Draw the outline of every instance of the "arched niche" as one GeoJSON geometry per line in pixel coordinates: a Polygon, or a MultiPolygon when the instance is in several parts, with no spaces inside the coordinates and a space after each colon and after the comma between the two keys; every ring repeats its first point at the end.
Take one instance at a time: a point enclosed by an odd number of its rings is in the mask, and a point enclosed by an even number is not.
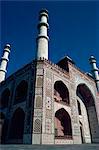
{"type": "Polygon", "coordinates": [[[54,85],[54,100],[57,102],[61,102],[65,104],[68,104],[69,106],[70,102],[69,97],[69,93],[68,89],[65,84],[61,81],[56,81],[54,85]]]}
{"type": "Polygon", "coordinates": [[[87,112],[87,115],[89,124],[91,139],[92,142],[95,142],[95,139],[96,141],[98,137],[99,139],[99,135],[97,134],[99,131],[99,127],[97,117],[95,105],[95,100],[91,91],[86,84],[79,84],[77,87],[76,93],[77,95],[84,104],[86,108],[87,112]]]}
{"type": "Polygon", "coordinates": [[[72,138],[72,132],[71,119],[67,111],[63,108],[62,108],[58,110],[57,110],[55,114],[55,138],[72,138]]]}
{"type": "Polygon", "coordinates": [[[16,88],[15,95],[15,99],[14,104],[16,104],[20,102],[24,102],[22,101],[26,100],[27,95],[28,85],[27,81],[23,80],[22,80],[16,88]]]}
{"type": "Polygon", "coordinates": [[[11,119],[10,127],[9,138],[13,140],[12,141],[14,140],[14,143],[22,143],[24,131],[24,123],[25,115],[24,111],[20,108],[17,108],[13,115],[11,119]]]}

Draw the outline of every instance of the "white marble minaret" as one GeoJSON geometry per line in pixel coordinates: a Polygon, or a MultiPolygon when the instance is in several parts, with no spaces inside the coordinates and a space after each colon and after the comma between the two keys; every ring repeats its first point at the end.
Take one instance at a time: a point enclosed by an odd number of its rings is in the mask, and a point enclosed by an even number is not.
{"type": "Polygon", "coordinates": [[[96,60],[94,56],[91,56],[89,60],[90,60],[90,63],[92,68],[92,72],[94,76],[96,84],[96,86],[99,93],[99,73],[98,75],[99,71],[99,70],[96,65],[96,60]]]}
{"type": "Polygon", "coordinates": [[[41,58],[48,59],[48,41],[49,39],[47,35],[47,31],[49,26],[47,22],[48,18],[48,11],[44,9],[45,10],[41,10],[40,13],[39,19],[40,21],[38,25],[38,29],[39,33],[37,39],[37,59],[39,60],[41,58]]]}
{"type": "Polygon", "coordinates": [[[5,80],[5,78],[7,70],[6,71],[7,67],[7,64],[9,60],[8,58],[9,56],[10,50],[10,46],[11,45],[7,44],[6,45],[4,48],[3,57],[1,58],[0,71],[0,83],[5,80]]]}

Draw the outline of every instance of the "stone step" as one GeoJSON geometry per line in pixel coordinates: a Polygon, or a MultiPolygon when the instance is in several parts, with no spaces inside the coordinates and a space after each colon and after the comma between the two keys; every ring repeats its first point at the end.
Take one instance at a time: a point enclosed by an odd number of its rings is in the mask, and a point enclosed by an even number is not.
{"type": "Polygon", "coordinates": [[[0,150],[99,150],[99,144],[84,144],[78,145],[80,144],[76,145],[77,144],[71,145],[14,145],[11,144],[7,145],[0,145],[0,150]]]}

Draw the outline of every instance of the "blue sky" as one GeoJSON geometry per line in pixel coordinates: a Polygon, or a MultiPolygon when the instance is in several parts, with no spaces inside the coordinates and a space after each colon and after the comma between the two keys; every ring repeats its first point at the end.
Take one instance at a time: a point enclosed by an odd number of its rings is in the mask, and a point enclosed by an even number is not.
{"type": "Polygon", "coordinates": [[[39,1],[35,0],[29,1],[16,1],[1,1],[1,29],[0,27],[1,32],[0,55],[1,57],[3,48],[6,43],[10,43],[11,45],[10,62],[9,60],[8,71],[7,76],[11,75],[14,72],[35,58],[36,48],[36,38],[38,33],[37,29],[38,19],[38,14],[41,9],[44,8],[48,9],[49,13],[49,24],[50,26],[48,34],[50,39],[49,44],[49,58],[52,62],[57,63],[60,59],[66,55],[69,55],[80,69],[86,72],[90,72],[90,67],[88,59],[89,59],[90,55],[94,55],[97,60],[97,65],[99,66],[99,1],[65,1],[67,0],[61,1],[39,1]]]}

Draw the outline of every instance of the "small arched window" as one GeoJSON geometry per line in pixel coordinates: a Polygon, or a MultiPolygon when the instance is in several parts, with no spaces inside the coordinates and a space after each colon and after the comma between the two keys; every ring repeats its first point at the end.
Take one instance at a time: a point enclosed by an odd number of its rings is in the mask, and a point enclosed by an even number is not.
{"type": "Polygon", "coordinates": [[[17,86],[15,94],[15,100],[14,104],[21,102],[25,100],[26,100],[28,87],[28,83],[24,80],[23,81],[22,80],[18,86],[17,86]]]}
{"type": "Polygon", "coordinates": [[[4,108],[8,107],[9,100],[10,96],[10,91],[7,87],[2,93],[1,95],[0,102],[0,108],[4,108]]]}

